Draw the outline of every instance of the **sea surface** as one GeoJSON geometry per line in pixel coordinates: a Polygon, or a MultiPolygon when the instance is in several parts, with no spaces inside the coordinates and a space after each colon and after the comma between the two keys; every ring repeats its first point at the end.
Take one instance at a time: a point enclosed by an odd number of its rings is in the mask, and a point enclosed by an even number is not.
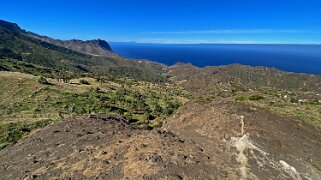
{"type": "Polygon", "coordinates": [[[321,74],[321,45],[252,45],[220,44],[156,44],[134,43],[110,43],[113,51],[127,58],[144,59],[155,61],[168,65],[172,65],[178,62],[191,63],[199,67],[225,65],[238,63],[239,64],[255,66],[259,66],[274,67],[285,71],[294,72],[299,72],[311,74],[321,74]]]}

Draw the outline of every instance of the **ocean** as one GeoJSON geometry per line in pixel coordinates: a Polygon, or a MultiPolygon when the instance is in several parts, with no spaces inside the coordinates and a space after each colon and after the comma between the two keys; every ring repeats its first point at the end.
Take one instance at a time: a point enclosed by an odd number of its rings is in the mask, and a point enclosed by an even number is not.
{"type": "Polygon", "coordinates": [[[168,65],[172,65],[177,62],[190,63],[198,67],[234,64],[239,64],[255,66],[261,66],[272,67],[290,72],[296,72],[321,75],[321,45],[273,45],[225,44],[157,44],[135,43],[115,43],[110,43],[110,44],[114,52],[128,58],[152,60],[158,62],[168,65]]]}

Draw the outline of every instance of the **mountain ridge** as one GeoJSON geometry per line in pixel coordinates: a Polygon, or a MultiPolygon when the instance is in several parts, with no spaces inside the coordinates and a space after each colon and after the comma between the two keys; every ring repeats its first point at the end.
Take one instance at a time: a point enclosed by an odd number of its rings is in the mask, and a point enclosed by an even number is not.
{"type": "Polygon", "coordinates": [[[19,26],[18,24],[14,23],[13,23],[6,21],[0,19],[0,28],[6,29],[6,30],[18,32],[19,31],[23,31],[19,26]]]}
{"type": "Polygon", "coordinates": [[[35,33],[23,30],[18,24],[6,21],[0,19],[0,28],[3,29],[16,33],[22,33],[33,38],[39,39],[39,40],[59,46],[63,47],[79,52],[91,55],[98,56],[107,56],[105,57],[111,56],[112,52],[112,50],[108,42],[104,40],[99,39],[87,40],[85,41],[76,39],[66,40],[67,41],[52,38],[45,36],[40,35],[35,33]]]}
{"type": "Polygon", "coordinates": [[[66,45],[64,41],[52,40],[52,43],[41,40],[39,36],[21,29],[13,23],[5,22],[0,25],[0,58],[6,60],[16,60],[39,65],[49,68],[77,72],[85,72],[103,75],[122,77],[130,77],[136,79],[145,80],[149,79],[152,81],[164,81],[164,77],[161,77],[164,67],[162,64],[148,61],[138,61],[130,59],[126,59],[115,54],[108,50],[110,47],[108,43],[102,40],[84,41],[80,41],[76,40],[70,41],[70,47],[66,45]],[[75,47],[74,44],[80,44],[75,47]],[[89,55],[93,53],[97,55],[89,55]],[[61,43],[60,45],[55,45],[61,43]]]}
{"type": "Polygon", "coordinates": [[[39,35],[35,33],[28,33],[28,35],[32,37],[49,43],[79,52],[95,56],[103,56],[107,57],[112,55],[112,50],[108,42],[104,40],[100,39],[86,40],[73,39],[69,40],[61,40],[52,38],[45,36],[39,35]]]}

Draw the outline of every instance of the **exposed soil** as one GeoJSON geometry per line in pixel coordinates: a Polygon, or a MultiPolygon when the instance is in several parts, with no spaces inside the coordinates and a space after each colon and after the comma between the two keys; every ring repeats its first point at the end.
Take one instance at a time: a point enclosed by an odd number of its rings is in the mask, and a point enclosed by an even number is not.
{"type": "Polygon", "coordinates": [[[300,121],[275,115],[264,109],[231,102],[215,102],[205,105],[201,105],[189,103],[182,108],[173,116],[167,119],[163,129],[149,131],[136,128],[130,125],[121,117],[116,117],[100,115],[93,115],[89,117],[75,117],[60,123],[48,127],[33,133],[16,144],[0,151],[0,169],[1,179],[33,179],[37,178],[44,179],[52,178],[93,179],[226,179],[320,179],[321,174],[312,164],[321,164],[321,135],[320,131],[300,121]]]}
{"type": "Polygon", "coordinates": [[[30,179],[38,178],[43,179],[47,179],[51,177],[67,179],[67,178],[80,179],[94,178],[105,179],[156,179],[161,178],[180,179],[187,177],[201,179],[212,179],[216,175],[215,170],[207,160],[208,158],[196,144],[190,141],[182,140],[173,133],[160,130],[148,131],[135,128],[129,125],[120,117],[92,116],[90,117],[76,117],[38,131],[22,140],[18,143],[0,152],[0,169],[1,179],[15,179],[19,178],[30,179]]]}
{"type": "Polygon", "coordinates": [[[225,171],[227,179],[321,179],[321,174],[312,164],[321,164],[321,135],[320,131],[311,126],[290,118],[277,116],[262,108],[252,107],[240,103],[228,102],[218,102],[209,104],[205,106],[194,104],[187,105],[183,108],[173,117],[166,122],[166,129],[175,132],[182,138],[194,141],[202,148],[207,156],[211,157],[213,163],[218,171],[225,171]]]}

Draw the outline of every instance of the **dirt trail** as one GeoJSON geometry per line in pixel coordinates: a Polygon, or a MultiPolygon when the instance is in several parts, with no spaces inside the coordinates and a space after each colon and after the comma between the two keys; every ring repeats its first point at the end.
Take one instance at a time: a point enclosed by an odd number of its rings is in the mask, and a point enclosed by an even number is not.
{"type": "Polygon", "coordinates": [[[233,137],[231,138],[232,144],[232,146],[236,148],[238,152],[237,155],[236,161],[240,164],[240,167],[241,179],[247,179],[248,173],[248,168],[247,170],[248,162],[248,158],[245,153],[245,151],[250,148],[252,144],[250,143],[248,135],[244,135],[244,116],[239,116],[240,119],[241,129],[240,133],[241,137],[233,137]]]}
{"type": "Polygon", "coordinates": [[[231,137],[230,144],[230,146],[235,147],[237,151],[236,158],[236,159],[239,164],[239,170],[241,175],[240,179],[260,179],[250,172],[249,166],[248,162],[250,158],[254,158],[258,166],[261,166],[262,169],[265,164],[270,164],[273,168],[277,170],[281,170],[283,169],[285,173],[287,173],[290,177],[294,179],[300,180],[302,179],[300,173],[297,172],[295,168],[291,166],[287,163],[285,161],[281,160],[278,162],[274,161],[273,159],[268,156],[272,156],[266,152],[262,149],[258,147],[252,141],[249,134],[244,134],[244,116],[239,116],[240,120],[241,128],[241,136],[239,137],[231,137]]]}
{"type": "Polygon", "coordinates": [[[243,137],[244,133],[244,116],[240,116],[241,122],[241,134],[243,137]]]}

